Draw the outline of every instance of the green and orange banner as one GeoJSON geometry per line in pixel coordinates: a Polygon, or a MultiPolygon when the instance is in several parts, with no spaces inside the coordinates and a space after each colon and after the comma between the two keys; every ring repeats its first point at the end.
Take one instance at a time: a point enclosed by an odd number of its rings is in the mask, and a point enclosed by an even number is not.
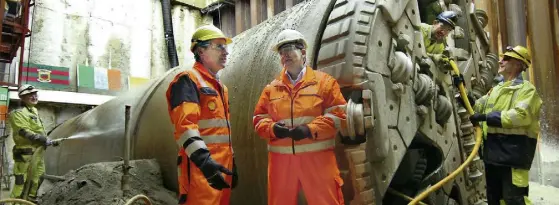
{"type": "Polygon", "coordinates": [[[121,91],[121,71],[117,69],[108,69],[100,67],[87,66],[83,65],[77,65],[78,79],[78,87],[83,88],[91,88],[100,90],[121,91]]]}
{"type": "Polygon", "coordinates": [[[8,113],[9,97],[8,92],[9,92],[7,87],[0,87],[0,128],[1,128],[5,127],[3,126],[5,122],[8,113]]]}
{"type": "Polygon", "coordinates": [[[22,78],[23,84],[29,84],[37,86],[39,88],[62,89],[69,88],[70,84],[69,75],[69,68],[65,67],[52,66],[39,64],[28,63],[24,63],[22,67],[22,78]]]}

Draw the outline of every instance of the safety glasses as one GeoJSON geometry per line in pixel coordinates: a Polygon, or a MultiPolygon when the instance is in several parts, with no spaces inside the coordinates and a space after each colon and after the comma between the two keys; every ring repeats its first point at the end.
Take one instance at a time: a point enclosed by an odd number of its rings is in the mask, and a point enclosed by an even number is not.
{"type": "MultiPolygon", "coordinates": [[[[524,56],[514,50],[512,46],[507,46],[506,49],[507,52],[512,52],[519,56],[520,57],[525,60],[529,63],[531,63],[531,61],[525,58],[524,57],[524,56]]],[[[502,60],[508,60],[511,58],[505,59],[505,57],[508,57],[506,56],[502,58],[504,59],[502,60]]]]}
{"type": "Polygon", "coordinates": [[[227,45],[223,44],[214,44],[210,43],[208,46],[208,48],[210,48],[220,51],[227,51],[227,45]]]}
{"type": "Polygon", "coordinates": [[[278,49],[278,53],[281,55],[283,55],[287,54],[292,51],[299,49],[303,48],[302,47],[297,45],[298,44],[287,44],[282,46],[278,49]]]}

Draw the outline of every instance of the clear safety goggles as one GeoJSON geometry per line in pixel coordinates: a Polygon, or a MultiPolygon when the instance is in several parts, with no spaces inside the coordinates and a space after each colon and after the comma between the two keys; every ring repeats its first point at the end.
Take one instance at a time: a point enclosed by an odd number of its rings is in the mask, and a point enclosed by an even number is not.
{"type": "Polygon", "coordinates": [[[284,55],[295,50],[302,49],[303,47],[297,44],[287,44],[282,46],[278,49],[278,53],[281,55],[284,55]]]}

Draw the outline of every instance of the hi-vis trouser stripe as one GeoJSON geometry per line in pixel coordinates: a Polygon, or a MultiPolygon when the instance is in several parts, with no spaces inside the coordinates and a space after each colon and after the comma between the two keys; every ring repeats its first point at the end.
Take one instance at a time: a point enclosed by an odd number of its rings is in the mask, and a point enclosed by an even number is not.
{"type": "Polygon", "coordinates": [[[325,117],[329,118],[333,120],[335,125],[335,128],[339,130],[342,129],[342,124],[341,126],[342,120],[340,118],[330,113],[332,111],[337,108],[344,109],[345,107],[345,105],[336,105],[338,106],[333,106],[326,109],[325,108],[324,117],[325,117]]]}
{"type": "Polygon", "coordinates": [[[270,152],[284,154],[293,154],[293,150],[296,153],[300,153],[313,152],[325,150],[332,148],[334,148],[335,144],[335,139],[328,139],[330,140],[321,141],[313,143],[307,144],[298,145],[294,145],[294,147],[288,146],[278,146],[268,145],[268,151],[270,152]]]}
{"type": "Polygon", "coordinates": [[[510,135],[523,135],[532,138],[537,138],[537,135],[534,133],[529,132],[527,129],[515,128],[504,128],[492,127],[488,126],[487,129],[487,133],[505,134],[510,135]]]}

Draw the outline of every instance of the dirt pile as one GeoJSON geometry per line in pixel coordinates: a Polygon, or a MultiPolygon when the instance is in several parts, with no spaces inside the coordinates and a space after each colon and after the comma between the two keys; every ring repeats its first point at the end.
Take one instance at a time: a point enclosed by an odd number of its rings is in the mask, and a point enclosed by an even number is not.
{"type": "Polygon", "coordinates": [[[135,160],[130,162],[131,167],[130,172],[130,192],[125,198],[121,189],[122,166],[123,162],[109,162],[97,163],[85,165],[64,175],[65,181],[53,182],[52,187],[47,189],[44,194],[40,197],[40,204],[49,205],[121,205],[137,194],[142,194],[148,196],[154,204],[168,205],[169,204],[177,204],[176,194],[172,191],[168,190],[163,187],[159,164],[154,160],[135,160]]]}

